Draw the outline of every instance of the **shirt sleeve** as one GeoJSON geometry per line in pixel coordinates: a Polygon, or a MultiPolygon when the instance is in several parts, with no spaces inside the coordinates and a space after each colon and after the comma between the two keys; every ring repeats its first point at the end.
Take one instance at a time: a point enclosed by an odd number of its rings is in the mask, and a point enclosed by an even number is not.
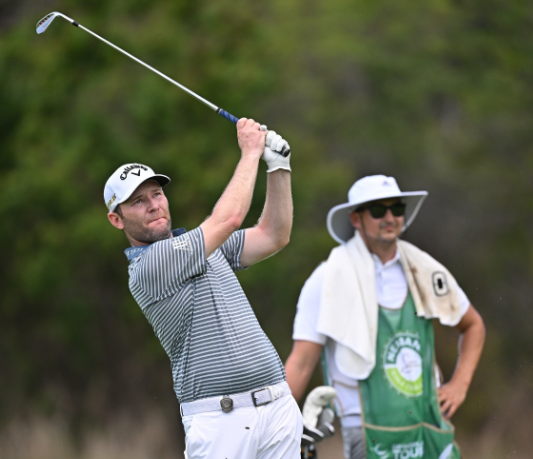
{"type": "Polygon", "coordinates": [[[325,266],[323,262],[312,274],[306,282],[303,287],[300,294],[297,306],[297,311],[294,323],[293,340],[301,340],[314,342],[319,344],[326,345],[327,336],[317,332],[317,328],[323,279],[325,266]]]}
{"type": "Polygon", "coordinates": [[[222,246],[220,246],[220,250],[228,262],[231,268],[235,271],[244,269],[241,264],[241,257],[243,250],[244,246],[245,234],[245,230],[240,230],[235,232],[234,232],[222,246]]]}
{"type": "Polygon", "coordinates": [[[458,293],[460,301],[461,311],[461,318],[465,315],[470,305],[470,301],[460,286],[458,286],[458,293]]]}
{"type": "Polygon", "coordinates": [[[146,294],[154,299],[159,300],[174,293],[186,283],[188,279],[205,273],[207,269],[205,254],[205,247],[202,229],[197,228],[182,235],[154,243],[146,251],[141,258],[139,267],[137,271],[136,281],[146,294]]]}

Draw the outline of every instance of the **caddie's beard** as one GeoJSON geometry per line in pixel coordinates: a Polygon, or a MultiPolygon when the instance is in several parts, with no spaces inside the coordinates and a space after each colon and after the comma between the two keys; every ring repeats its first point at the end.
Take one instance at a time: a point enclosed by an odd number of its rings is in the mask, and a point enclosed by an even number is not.
{"type": "Polygon", "coordinates": [[[379,244],[383,246],[395,245],[401,233],[401,231],[399,223],[395,221],[392,222],[382,222],[378,225],[380,230],[392,225],[396,232],[396,236],[392,239],[384,238],[379,234],[375,237],[370,236],[366,230],[364,223],[362,221],[362,232],[364,235],[366,240],[371,243],[379,244]]]}
{"type": "Polygon", "coordinates": [[[148,244],[167,239],[172,237],[171,224],[171,218],[168,216],[167,224],[162,228],[157,228],[151,229],[144,226],[139,222],[122,216],[122,221],[124,225],[124,233],[131,238],[141,243],[148,244]]]}

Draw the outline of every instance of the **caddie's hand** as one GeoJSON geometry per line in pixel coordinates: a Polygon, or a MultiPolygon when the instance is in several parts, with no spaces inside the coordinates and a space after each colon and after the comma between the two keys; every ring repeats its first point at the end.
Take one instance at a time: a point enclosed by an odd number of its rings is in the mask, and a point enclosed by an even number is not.
{"type": "Polygon", "coordinates": [[[447,419],[451,418],[466,398],[467,388],[460,384],[451,381],[441,386],[438,390],[438,400],[440,407],[441,414],[447,419]]]}
{"type": "Polygon", "coordinates": [[[284,148],[284,147],[289,148],[287,141],[274,131],[268,131],[266,138],[266,145],[262,157],[267,164],[268,168],[267,172],[269,173],[281,169],[291,171],[290,164],[290,154],[286,157],[284,157],[280,154],[284,148]]]}
{"type": "Polygon", "coordinates": [[[251,157],[259,159],[263,153],[265,147],[266,135],[266,130],[261,129],[261,125],[252,119],[240,118],[237,124],[238,143],[243,157],[251,157]]]}

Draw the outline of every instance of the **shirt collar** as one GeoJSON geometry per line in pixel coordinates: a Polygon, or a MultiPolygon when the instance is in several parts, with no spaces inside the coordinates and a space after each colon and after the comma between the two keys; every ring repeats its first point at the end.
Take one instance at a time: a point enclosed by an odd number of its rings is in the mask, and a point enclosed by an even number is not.
{"type": "Polygon", "coordinates": [[[383,264],[377,255],[373,254],[374,253],[371,254],[374,260],[376,268],[376,270],[382,270],[386,269],[391,266],[397,262],[399,262],[400,258],[399,250],[397,249],[395,254],[393,258],[385,263],[383,264]]]}
{"type": "MultiPolygon", "coordinates": [[[[130,261],[135,258],[141,255],[145,250],[149,248],[152,244],[147,245],[127,248],[124,252],[129,262],[130,261]]],[[[178,228],[172,231],[172,237],[177,237],[181,235],[186,233],[186,232],[185,228],[178,228]]]]}

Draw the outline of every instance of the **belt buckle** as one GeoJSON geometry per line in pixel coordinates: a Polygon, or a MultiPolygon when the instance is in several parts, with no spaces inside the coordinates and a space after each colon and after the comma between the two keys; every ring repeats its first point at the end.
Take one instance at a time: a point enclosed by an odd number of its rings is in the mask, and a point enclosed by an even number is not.
{"type": "Polygon", "coordinates": [[[221,410],[225,413],[230,413],[233,409],[233,400],[228,396],[223,396],[221,400],[220,401],[221,410]]]}
{"type": "Polygon", "coordinates": [[[271,399],[266,401],[267,402],[258,403],[254,395],[255,394],[262,391],[267,390],[269,389],[267,388],[264,388],[251,392],[251,395],[254,406],[257,407],[265,405],[272,402],[272,396],[270,393],[270,391],[268,391],[271,396],[271,399]]]}

